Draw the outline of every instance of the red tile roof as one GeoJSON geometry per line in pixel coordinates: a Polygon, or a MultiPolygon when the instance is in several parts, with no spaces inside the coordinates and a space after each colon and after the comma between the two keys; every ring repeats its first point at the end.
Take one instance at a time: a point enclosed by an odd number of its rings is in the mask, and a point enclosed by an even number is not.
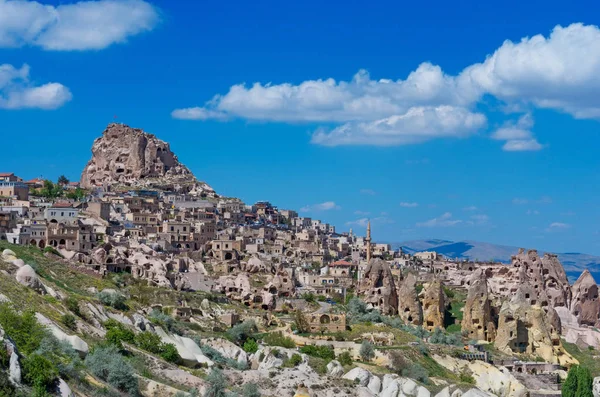
{"type": "Polygon", "coordinates": [[[14,173],[0,173],[0,177],[7,177],[14,176],[14,173]]]}
{"type": "Polygon", "coordinates": [[[73,207],[72,203],[66,202],[57,202],[52,205],[52,208],[71,208],[73,207]]]}
{"type": "Polygon", "coordinates": [[[350,266],[353,264],[351,263],[343,260],[339,260],[341,261],[338,261],[331,263],[331,266],[350,266]]]}

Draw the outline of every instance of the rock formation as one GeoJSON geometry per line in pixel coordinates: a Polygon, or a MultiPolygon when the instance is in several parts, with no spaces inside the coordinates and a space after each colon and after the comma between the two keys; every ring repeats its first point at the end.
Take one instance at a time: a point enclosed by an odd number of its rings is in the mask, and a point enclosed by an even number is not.
{"type": "Polygon", "coordinates": [[[495,339],[496,329],[492,314],[491,296],[489,296],[486,272],[482,269],[476,269],[470,281],[470,285],[464,311],[462,325],[462,330],[468,332],[468,337],[472,339],[489,341],[490,342],[495,339]]]}
{"type": "Polygon", "coordinates": [[[560,321],[557,314],[553,309],[547,313],[541,305],[536,288],[531,285],[526,274],[527,269],[523,267],[520,271],[520,285],[513,298],[504,302],[500,310],[495,346],[500,350],[509,354],[514,353],[521,353],[540,357],[548,362],[557,363],[563,365],[573,362],[573,358],[563,349],[560,339],[560,329],[555,329],[557,320],[560,326],[560,321]]]}
{"type": "Polygon", "coordinates": [[[425,285],[423,290],[421,293],[422,297],[423,317],[423,327],[429,331],[432,331],[438,328],[444,329],[444,315],[446,306],[445,301],[445,295],[443,289],[442,281],[436,279],[430,283],[425,285]]]}
{"type": "Polygon", "coordinates": [[[214,191],[208,185],[198,182],[190,170],[179,162],[177,156],[171,152],[169,144],[139,129],[135,129],[123,124],[111,123],[106,129],[101,136],[94,141],[92,148],[92,157],[84,169],[81,178],[81,187],[86,188],[92,188],[105,185],[113,185],[127,187],[150,188],[158,188],[164,190],[210,195],[214,195],[214,191]]]}
{"type": "Polygon", "coordinates": [[[407,324],[420,325],[423,323],[423,314],[421,304],[418,298],[418,295],[416,289],[416,284],[417,280],[415,275],[412,273],[408,273],[400,283],[398,290],[398,298],[399,302],[398,313],[402,320],[407,324]]]}
{"type": "Polygon", "coordinates": [[[579,324],[593,326],[597,327],[600,326],[600,303],[598,291],[598,286],[590,272],[586,269],[580,276],[573,286],[572,291],[571,311],[578,319],[579,324]]]}
{"type": "Polygon", "coordinates": [[[366,269],[359,291],[367,305],[378,310],[383,314],[397,314],[398,302],[398,297],[393,276],[389,264],[382,259],[376,258],[370,260],[366,269]]]}

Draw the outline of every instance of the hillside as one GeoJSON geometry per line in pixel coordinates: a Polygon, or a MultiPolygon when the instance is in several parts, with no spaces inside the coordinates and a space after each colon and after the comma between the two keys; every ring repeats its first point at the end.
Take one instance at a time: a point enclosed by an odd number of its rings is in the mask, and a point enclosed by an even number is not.
{"type": "MultiPolygon", "coordinates": [[[[505,263],[509,263],[511,256],[518,252],[520,247],[500,245],[489,243],[469,240],[463,241],[454,241],[434,239],[428,240],[416,240],[397,243],[392,243],[393,248],[397,248],[401,247],[405,252],[411,253],[430,250],[451,258],[488,261],[486,260],[491,260],[505,263]]],[[[594,276],[597,280],[600,279],[600,257],[592,255],[580,253],[557,253],[558,257],[563,265],[571,281],[573,281],[580,275],[583,270],[588,269],[594,276]]],[[[545,251],[540,251],[541,255],[545,251]]]]}

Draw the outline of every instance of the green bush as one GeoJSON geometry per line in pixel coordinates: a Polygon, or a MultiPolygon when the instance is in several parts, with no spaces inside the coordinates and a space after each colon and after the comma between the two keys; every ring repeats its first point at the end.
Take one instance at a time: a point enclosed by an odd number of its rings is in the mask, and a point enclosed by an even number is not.
{"type": "Polygon", "coordinates": [[[160,352],[160,356],[165,360],[168,362],[174,363],[178,363],[181,359],[180,355],[179,354],[175,345],[170,343],[162,343],[161,345],[160,352]]]}
{"type": "Polygon", "coordinates": [[[149,320],[154,324],[163,327],[166,331],[181,335],[182,331],[173,317],[163,313],[160,310],[154,309],[148,317],[149,320]]]}
{"type": "Polygon", "coordinates": [[[81,376],[81,371],[82,363],[78,352],[71,346],[69,342],[59,340],[51,334],[49,334],[41,340],[39,347],[34,353],[44,357],[51,361],[57,368],[61,377],[67,379],[79,379],[81,376]]]}
{"type": "Polygon", "coordinates": [[[352,358],[352,357],[348,351],[342,353],[338,356],[338,360],[342,366],[347,366],[351,365],[353,361],[352,358]]]}
{"type": "Polygon", "coordinates": [[[201,343],[200,339],[196,337],[195,341],[198,345],[204,354],[214,362],[221,365],[240,370],[244,370],[247,369],[247,362],[239,362],[236,360],[229,358],[223,356],[220,352],[208,345],[201,343]]]}
{"type": "Polygon", "coordinates": [[[35,353],[27,356],[23,361],[24,380],[30,385],[40,389],[46,389],[54,383],[59,375],[58,370],[54,363],[45,357],[35,353]]]}
{"type": "Polygon", "coordinates": [[[88,368],[94,375],[107,382],[112,386],[132,396],[139,396],[139,386],[133,369],[123,358],[119,353],[116,347],[112,346],[98,347],[90,354],[85,358],[85,363],[88,368]]]}
{"type": "Polygon", "coordinates": [[[81,317],[81,311],[80,313],[79,303],[77,299],[71,296],[70,296],[66,299],[65,303],[68,310],[69,310],[76,315],[80,317],[81,317]]]}
{"type": "Polygon", "coordinates": [[[335,359],[335,354],[334,350],[332,346],[321,346],[307,345],[300,348],[300,352],[306,354],[310,356],[317,357],[329,361],[335,359]]]}
{"type": "Polygon", "coordinates": [[[295,342],[289,337],[284,336],[282,332],[277,332],[273,333],[270,333],[263,337],[263,341],[268,345],[273,346],[278,346],[286,348],[295,348],[296,346],[295,342]]]}
{"type": "Polygon", "coordinates": [[[205,392],[203,397],[227,397],[226,389],[227,385],[226,383],[226,379],[221,370],[213,368],[206,379],[208,384],[205,392]]]}
{"type": "Polygon", "coordinates": [[[128,308],[125,303],[127,299],[123,295],[117,292],[101,291],[97,296],[100,301],[105,305],[110,306],[118,310],[127,310],[128,308]]]}
{"type": "Polygon", "coordinates": [[[235,343],[239,345],[243,345],[248,338],[258,331],[256,324],[253,320],[247,320],[242,323],[238,324],[227,330],[227,336],[235,343]]]}
{"type": "Polygon", "coordinates": [[[132,331],[127,328],[122,324],[110,318],[104,325],[107,330],[105,337],[108,342],[113,345],[119,348],[122,348],[122,342],[131,343],[135,343],[135,335],[132,331]]]}
{"type": "Polygon", "coordinates": [[[6,333],[15,343],[22,354],[27,355],[33,352],[39,347],[41,340],[50,333],[45,327],[38,323],[33,310],[29,310],[19,314],[9,303],[0,303],[0,324],[6,333]]]}
{"type": "Polygon", "coordinates": [[[260,391],[259,390],[256,384],[252,383],[246,383],[242,388],[242,394],[241,392],[242,397],[261,397],[260,391]]]}
{"type": "Polygon", "coordinates": [[[367,341],[363,341],[361,345],[359,353],[363,361],[371,361],[375,356],[375,350],[374,346],[371,342],[367,341]]]}
{"type": "Polygon", "coordinates": [[[402,375],[409,378],[414,379],[426,384],[429,382],[428,373],[426,369],[421,365],[417,363],[414,363],[407,368],[402,371],[402,375]]]}
{"type": "Polygon", "coordinates": [[[139,333],[140,334],[135,335],[135,344],[140,348],[154,354],[161,354],[161,347],[162,343],[161,339],[158,335],[148,331],[144,331],[139,333]]]}
{"type": "Polygon", "coordinates": [[[76,317],[71,314],[68,313],[61,316],[61,322],[68,328],[72,330],[76,330],[77,328],[76,317]]]}
{"type": "Polygon", "coordinates": [[[302,356],[296,353],[294,353],[290,358],[289,360],[290,364],[294,367],[302,363],[302,356]]]}
{"type": "Polygon", "coordinates": [[[465,372],[461,372],[459,376],[459,378],[460,382],[470,384],[474,384],[476,383],[474,378],[472,375],[472,374],[465,372]]]}
{"type": "Polygon", "coordinates": [[[243,346],[243,350],[248,353],[254,353],[258,350],[259,346],[257,342],[254,339],[250,338],[248,339],[247,339],[243,346]]]}

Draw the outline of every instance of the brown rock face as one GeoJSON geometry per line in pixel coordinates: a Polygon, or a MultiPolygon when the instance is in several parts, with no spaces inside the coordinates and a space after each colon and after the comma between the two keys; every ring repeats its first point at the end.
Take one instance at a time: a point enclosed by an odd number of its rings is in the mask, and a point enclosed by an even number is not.
{"type": "Polygon", "coordinates": [[[398,296],[392,273],[388,263],[381,259],[376,258],[370,260],[361,283],[359,292],[363,297],[364,301],[369,305],[378,310],[383,314],[397,314],[398,302],[398,296]]]}
{"type": "Polygon", "coordinates": [[[398,296],[399,302],[398,313],[402,320],[407,324],[420,325],[422,324],[423,318],[422,308],[416,290],[416,283],[417,279],[413,273],[409,273],[400,283],[398,290],[398,296]]]}
{"type": "Polygon", "coordinates": [[[579,324],[583,324],[591,326],[600,326],[600,303],[598,290],[598,286],[590,272],[586,269],[580,276],[573,286],[572,291],[571,311],[578,319],[579,324]]]}
{"type": "Polygon", "coordinates": [[[563,267],[555,254],[545,254],[543,258],[540,258],[536,250],[529,250],[526,252],[521,249],[517,255],[513,256],[512,261],[514,267],[520,268],[525,267],[527,278],[536,291],[545,291],[548,300],[541,306],[560,307],[568,307],[571,300],[571,292],[567,277],[563,267]]]}
{"type": "Polygon", "coordinates": [[[468,332],[469,338],[479,340],[494,341],[496,334],[496,327],[493,320],[492,311],[491,298],[489,294],[486,274],[483,269],[476,269],[471,279],[463,316],[462,329],[468,332]]]}
{"type": "Polygon", "coordinates": [[[567,354],[560,342],[560,321],[553,307],[546,308],[541,305],[543,299],[549,299],[543,294],[539,294],[535,286],[531,284],[527,274],[527,268],[522,268],[520,274],[519,287],[515,295],[511,299],[504,302],[500,310],[495,346],[500,350],[509,353],[522,353],[540,357],[549,362],[556,363],[563,365],[573,362],[573,358],[567,354]]]}
{"type": "MultiPolygon", "coordinates": [[[[92,147],[92,157],[84,169],[81,178],[81,186],[85,188],[92,188],[105,185],[115,185],[137,187],[159,188],[165,190],[188,192],[202,187],[188,168],[181,164],[170,149],[169,144],[139,129],[135,129],[125,125],[113,123],[108,125],[102,136],[96,139],[92,147]]],[[[213,190],[206,185],[206,190],[213,190]]]]}
{"type": "Polygon", "coordinates": [[[446,306],[442,282],[438,280],[435,280],[424,286],[422,293],[423,321],[423,327],[429,331],[433,331],[436,328],[444,329],[444,314],[446,306]]]}

